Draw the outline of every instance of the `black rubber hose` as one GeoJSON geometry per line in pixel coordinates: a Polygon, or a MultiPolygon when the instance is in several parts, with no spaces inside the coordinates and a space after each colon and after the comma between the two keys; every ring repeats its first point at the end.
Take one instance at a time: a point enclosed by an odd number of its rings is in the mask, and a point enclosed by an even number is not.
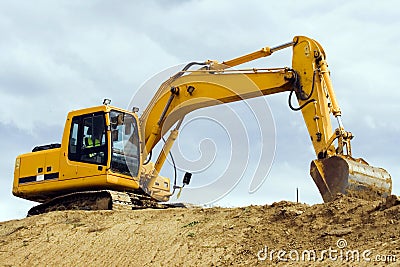
{"type": "Polygon", "coordinates": [[[299,107],[296,108],[292,106],[291,102],[291,98],[294,91],[295,90],[291,90],[289,95],[288,102],[290,109],[294,111],[299,111],[309,104],[314,102],[316,100],[314,99],[308,100],[308,101],[299,107]]]}
{"type": "MultiPolygon", "coordinates": [[[[175,191],[177,180],[177,171],[175,161],[171,151],[169,151],[169,155],[173,164],[174,172],[174,183],[173,190],[175,191]]],[[[165,144],[166,142],[164,138],[163,136],[162,139],[164,142],[165,144]]]]}
{"type": "Polygon", "coordinates": [[[143,165],[147,165],[151,160],[152,156],[152,150],[151,150],[148,156],[148,158],[143,164],[143,165]]]}
{"type": "MultiPolygon", "coordinates": [[[[305,98],[301,98],[302,101],[308,100],[308,101],[299,107],[295,108],[295,106],[294,108],[291,102],[292,95],[295,90],[295,88],[298,83],[298,78],[297,73],[295,76],[295,80],[294,85],[291,91],[290,92],[288,99],[288,103],[291,110],[295,111],[299,111],[309,104],[315,102],[313,101],[317,101],[314,99],[310,99],[314,91],[315,83],[315,71],[314,71],[312,83],[312,88],[310,94],[305,98]]],[[[297,72],[293,72],[295,73],[297,72]]]]}
{"type": "Polygon", "coordinates": [[[186,71],[191,67],[195,65],[207,65],[207,63],[203,62],[191,62],[187,64],[181,71],[186,71]]]}
{"type": "Polygon", "coordinates": [[[309,100],[311,97],[314,91],[315,81],[315,72],[316,74],[315,70],[313,74],[312,84],[312,88],[310,94],[305,98],[300,100],[306,101],[304,100],[309,100]]]}

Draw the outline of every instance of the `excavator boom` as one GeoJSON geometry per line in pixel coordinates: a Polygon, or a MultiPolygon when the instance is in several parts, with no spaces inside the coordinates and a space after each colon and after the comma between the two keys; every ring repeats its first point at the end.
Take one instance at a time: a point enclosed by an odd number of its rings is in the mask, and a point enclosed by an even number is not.
{"type": "MultiPolygon", "coordinates": [[[[289,107],[295,111],[301,111],[313,145],[317,159],[311,163],[310,173],[325,201],[330,201],[339,193],[370,199],[384,197],[391,193],[392,182],[389,173],[383,169],[370,166],[365,160],[352,158],[350,140],[354,137],[351,132],[345,131],[341,118],[342,113],[337,100],[330,77],[325,52],[320,44],[315,40],[302,36],[295,36],[293,41],[273,48],[265,47],[258,51],[221,63],[214,61],[204,62],[208,66],[192,71],[186,68],[162,84],[139,120],[145,141],[143,149],[145,155],[157,144],[162,136],[178,121],[182,120],[187,113],[200,108],[283,92],[289,92],[289,107]],[[274,52],[289,47],[293,49],[292,68],[268,69],[257,69],[237,70],[232,67],[263,57],[269,56],[274,52]],[[331,115],[338,123],[337,130],[332,130],[331,115]],[[291,100],[292,96],[296,97],[299,107],[293,107],[291,100]]],[[[156,163],[156,171],[159,172],[172,145],[173,137],[165,146],[156,163]]],[[[173,130],[173,135],[177,136],[178,127],[173,130]]]]}

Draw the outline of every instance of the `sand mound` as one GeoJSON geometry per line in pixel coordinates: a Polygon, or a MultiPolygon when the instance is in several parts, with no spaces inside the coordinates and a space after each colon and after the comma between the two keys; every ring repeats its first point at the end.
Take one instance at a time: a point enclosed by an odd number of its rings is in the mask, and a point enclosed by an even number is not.
{"type": "Polygon", "coordinates": [[[330,203],[310,206],[305,204],[283,201],[263,206],[252,206],[241,208],[200,208],[156,210],[114,211],[61,211],[0,223],[0,266],[34,266],[38,265],[61,266],[235,266],[268,266],[275,262],[281,266],[369,266],[398,266],[400,259],[400,207],[398,198],[392,197],[386,202],[361,200],[339,195],[336,200],[330,203]]]}

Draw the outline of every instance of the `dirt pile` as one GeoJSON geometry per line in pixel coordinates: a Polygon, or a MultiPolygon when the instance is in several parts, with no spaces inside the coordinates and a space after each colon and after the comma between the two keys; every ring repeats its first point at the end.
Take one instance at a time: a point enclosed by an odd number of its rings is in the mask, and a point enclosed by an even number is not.
{"type": "Polygon", "coordinates": [[[231,266],[268,266],[274,263],[280,266],[398,266],[400,259],[400,207],[398,198],[392,197],[387,202],[367,201],[341,196],[327,204],[308,205],[283,201],[263,206],[252,206],[241,208],[205,208],[121,211],[72,211],[56,212],[0,223],[0,266],[34,266],[38,265],[61,266],[231,266]]]}

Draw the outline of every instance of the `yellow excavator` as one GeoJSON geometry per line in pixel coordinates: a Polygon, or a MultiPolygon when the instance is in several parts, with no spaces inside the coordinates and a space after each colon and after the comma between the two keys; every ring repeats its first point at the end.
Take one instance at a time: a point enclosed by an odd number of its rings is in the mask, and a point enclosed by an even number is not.
{"type": "MultiPolygon", "coordinates": [[[[330,201],[339,193],[363,198],[376,199],[391,195],[392,183],[389,173],[383,169],[370,166],[362,158],[352,158],[351,147],[352,134],[344,129],[341,119],[341,110],[337,102],[331,81],[325,53],[321,45],[315,40],[302,36],[296,36],[291,42],[271,48],[267,47],[255,52],[221,63],[209,60],[202,63],[189,63],[182,70],[163,82],[139,119],[136,108],[130,111],[111,106],[108,100],[104,101],[103,105],[70,112],[67,117],[61,144],[52,144],[35,147],[31,153],[20,155],[16,158],[13,187],[13,195],[41,203],[30,210],[27,215],[34,215],[54,210],[75,209],[93,210],[100,209],[130,209],[148,207],[157,207],[168,200],[177,187],[171,188],[170,179],[158,175],[173,144],[186,114],[200,108],[262,96],[285,92],[289,92],[289,105],[292,110],[301,111],[317,158],[311,162],[310,173],[325,202],[330,201]],[[262,57],[266,57],[279,50],[292,47],[292,67],[267,69],[232,69],[234,67],[262,57]],[[160,140],[164,140],[163,148],[155,162],[149,162],[153,149],[160,140]],[[332,129],[331,116],[337,119],[338,128],[332,129]],[[294,107],[291,100],[294,95],[297,99],[299,107],[294,107]],[[168,139],[164,139],[170,129],[168,139]]],[[[190,182],[191,174],[186,172],[183,181],[183,187],[190,182]]]]}

